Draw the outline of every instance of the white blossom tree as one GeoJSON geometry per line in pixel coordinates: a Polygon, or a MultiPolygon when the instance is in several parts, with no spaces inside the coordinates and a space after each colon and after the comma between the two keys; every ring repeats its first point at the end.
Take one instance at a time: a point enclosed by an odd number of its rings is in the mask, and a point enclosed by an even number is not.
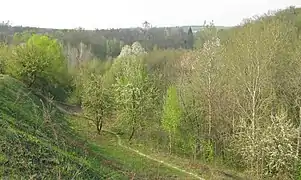
{"type": "Polygon", "coordinates": [[[134,42],[131,46],[127,45],[123,46],[122,50],[121,51],[119,56],[117,57],[123,57],[133,55],[140,55],[146,53],[145,49],[143,48],[139,42],[134,42]]]}
{"type": "Polygon", "coordinates": [[[131,47],[132,51],[133,56],[134,55],[138,55],[146,53],[146,51],[145,50],[139,42],[134,42],[131,47]]]}

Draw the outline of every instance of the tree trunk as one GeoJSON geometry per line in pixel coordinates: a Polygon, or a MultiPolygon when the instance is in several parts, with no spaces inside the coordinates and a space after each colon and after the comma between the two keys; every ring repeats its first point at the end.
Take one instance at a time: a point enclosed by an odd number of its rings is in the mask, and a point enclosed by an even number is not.
{"type": "MultiPolygon", "coordinates": [[[[208,134],[210,139],[211,137],[212,121],[212,113],[211,98],[212,98],[211,95],[211,72],[209,72],[208,81],[208,127],[209,125],[208,130],[208,134]]],[[[211,61],[210,63],[210,69],[211,67],[211,61]]]]}
{"type": "MultiPolygon", "coordinates": [[[[201,149],[201,128],[199,123],[197,122],[197,126],[196,124],[197,128],[196,139],[195,144],[196,142],[195,147],[195,155],[194,160],[196,160],[198,154],[200,153],[201,149]]],[[[197,119],[195,120],[197,121],[197,119]]]]}
{"type": "Polygon", "coordinates": [[[197,142],[194,146],[193,153],[193,161],[195,161],[197,156],[197,142]]]}
{"type": "Polygon", "coordinates": [[[31,88],[35,82],[36,80],[36,75],[33,75],[33,80],[29,83],[28,88],[31,88]]]}
{"type": "Polygon", "coordinates": [[[301,131],[300,133],[301,129],[301,107],[299,107],[299,124],[297,138],[297,142],[296,153],[296,157],[300,156],[299,155],[300,141],[300,135],[301,131]]]}
{"type": "Polygon", "coordinates": [[[172,135],[170,131],[169,134],[169,140],[170,138],[169,143],[169,152],[171,155],[172,151],[172,135]]]}
{"type": "Polygon", "coordinates": [[[133,125],[132,130],[132,131],[128,141],[131,141],[134,135],[135,131],[135,127],[133,125]]]}
{"type": "Polygon", "coordinates": [[[194,162],[196,160],[199,153],[201,149],[200,139],[198,136],[195,140],[194,151],[193,158],[194,162]]]}
{"type": "Polygon", "coordinates": [[[96,127],[97,125],[97,130],[98,134],[100,134],[103,124],[103,122],[100,118],[98,121],[97,119],[97,123],[96,127]]]}

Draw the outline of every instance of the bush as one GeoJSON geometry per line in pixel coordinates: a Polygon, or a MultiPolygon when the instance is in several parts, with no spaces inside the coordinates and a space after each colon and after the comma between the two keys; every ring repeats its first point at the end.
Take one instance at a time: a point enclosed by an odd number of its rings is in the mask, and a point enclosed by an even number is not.
{"type": "Polygon", "coordinates": [[[7,60],[9,56],[9,51],[8,47],[4,44],[1,44],[0,42],[0,74],[4,74],[5,72],[5,65],[7,60]]]}
{"type": "Polygon", "coordinates": [[[252,138],[251,132],[252,133],[251,129],[247,126],[243,125],[241,130],[237,134],[235,143],[234,148],[236,152],[242,156],[246,164],[255,169],[259,164],[262,166],[261,173],[263,175],[271,176],[275,177],[280,175],[284,175],[292,174],[295,168],[294,165],[297,159],[296,153],[298,148],[295,142],[297,135],[298,129],[294,127],[290,120],[284,115],[280,115],[271,118],[271,123],[266,127],[262,128],[258,128],[255,133],[255,138],[252,138]]]}
{"type": "Polygon", "coordinates": [[[25,44],[18,45],[12,48],[12,56],[8,63],[7,69],[8,73],[20,80],[24,82],[28,87],[33,88],[40,90],[44,92],[49,92],[52,94],[61,95],[56,91],[59,89],[65,89],[69,86],[70,78],[67,72],[67,64],[65,58],[63,54],[62,46],[54,39],[52,39],[44,35],[32,35],[25,44]]]}
{"type": "Polygon", "coordinates": [[[110,116],[113,109],[114,101],[112,93],[111,86],[109,79],[106,74],[102,75],[98,73],[94,73],[92,72],[87,76],[83,82],[82,87],[82,103],[84,111],[84,112],[94,120],[98,134],[100,134],[103,125],[103,121],[110,116]]]}
{"type": "Polygon", "coordinates": [[[130,134],[129,140],[131,140],[137,132],[142,130],[148,125],[149,127],[148,120],[155,114],[153,110],[154,110],[156,106],[157,90],[152,80],[147,73],[142,60],[140,56],[125,56],[127,57],[120,58],[115,62],[118,64],[113,64],[113,69],[116,73],[116,69],[121,68],[121,69],[117,74],[116,81],[114,85],[115,91],[116,106],[121,118],[122,119],[120,123],[123,127],[122,129],[125,129],[131,131],[131,136],[130,134]]]}

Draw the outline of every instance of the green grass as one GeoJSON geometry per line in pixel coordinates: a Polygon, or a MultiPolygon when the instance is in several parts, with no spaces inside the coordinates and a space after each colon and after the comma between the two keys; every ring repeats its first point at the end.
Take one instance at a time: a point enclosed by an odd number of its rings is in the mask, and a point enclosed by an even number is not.
{"type": "Polygon", "coordinates": [[[35,96],[27,90],[23,84],[16,80],[8,76],[0,75],[0,168],[0,178],[9,177],[13,179],[31,179],[29,178],[39,179],[106,179],[113,176],[118,179],[128,179],[128,177],[110,166],[101,164],[102,157],[95,157],[90,153],[81,147],[88,143],[88,142],[81,138],[80,135],[73,130],[63,114],[45,103],[45,105],[35,96]]]}
{"type": "MultiPolygon", "coordinates": [[[[127,143],[128,147],[129,146],[140,151],[153,157],[170,163],[178,167],[183,169],[188,170],[193,173],[197,174],[205,179],[216,180],[220,179],[229,180],[236,180],[249,179],[246,177],[241,173],[224,166],[219,162],[215,161],[211,163],[206,162],[199,160],[192,161],[191,157],[182,157],[178,156],[175,154],[170,154],[163,150],[157,150],[153,149],[151,145],[143,144],[139,143],[139,141],[135,141],[137,142],[127,143]]],[[[122,137],[125,141],[128,137],[122,137]]]]}
{"type": "Polygon", "coordinates": [[[188,175],[167,167],[159,163],[140,156],[135,153],[117,145],[116,137],[112,134],[104,133],[100,135],[96,135],[95,128],[86,120],[67,116],[54,107],[42,101],[32,93],[20,82],[6,75],[0,75],[0,179],[6,178],[13,179],[101,179],[194,179],[188,175]]]}
{"type": "Polygon", "coordinates": [[[85,137],[91,140],[90,148],[97,154],[106,155],[106,159],[107,163],[112,164],[117,167],[121,169],[126,170],[127,174],[136,179],[194,179],[194,178],[186,174],[173,169],[169,168],[162,164],[145,158],[127,149],[121,147],[116,143],[117,141],[115,136],[106,132],[102,132],[101,135],[96,135],[97,131],[96,131],[94,126],[88,120],[75,118],[69,118],[76,130],[85,137]]]}

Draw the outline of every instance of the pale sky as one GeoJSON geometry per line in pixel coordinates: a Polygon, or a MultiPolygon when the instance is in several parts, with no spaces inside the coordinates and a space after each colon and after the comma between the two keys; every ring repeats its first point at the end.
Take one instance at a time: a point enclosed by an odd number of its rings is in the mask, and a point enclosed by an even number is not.
{"type": "Polygon", "coordinates": [[[270,10],[282,9],[292,5],[297,7],[301,7],[301,0],[147,0],[149,1],[141,0],[0,0],[1,4],[0,17],[0,21],[5,21],[9,20],[13,25],[17,25],[56,28],[71,28],[82,27],[86,29],[105,28],[115,28],[134,27],[141,26],[142,22],[146,21],[150,22],[153,26],[202,25],[205,19],[208,21],[213,20],[215,25],[228,26],[237,25],[245,18],[264,13],[270,10]]]}

